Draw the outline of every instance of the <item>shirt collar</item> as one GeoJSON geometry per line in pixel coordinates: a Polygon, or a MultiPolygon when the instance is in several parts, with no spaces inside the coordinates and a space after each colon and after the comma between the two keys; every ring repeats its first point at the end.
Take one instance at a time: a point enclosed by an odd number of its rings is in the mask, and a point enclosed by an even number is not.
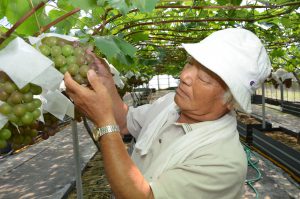
{"type": "MultiPolygon", "coordinates": [[[[197,123],[190,124],[186,123],[181,123],[175,122],[173,123],[177,126],[182,126],[183,129],[185,134],[186,134],[194,130],[199,128],[199,123],[201,122],[197,123]]],[[[176,104],[175,109],[175,110],[179,116],[180,112],[180,109],[176,104]]]]}

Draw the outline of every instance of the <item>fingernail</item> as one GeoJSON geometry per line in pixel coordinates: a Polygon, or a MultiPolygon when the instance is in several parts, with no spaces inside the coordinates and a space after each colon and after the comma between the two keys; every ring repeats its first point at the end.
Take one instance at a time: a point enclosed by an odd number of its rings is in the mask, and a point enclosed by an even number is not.
{"type": "Polygon", "coordinates": [[[89,78],[96,76],[96,74],[94,70],[90,69],[87,74],[88,75],[88,79],[89,78]]]}

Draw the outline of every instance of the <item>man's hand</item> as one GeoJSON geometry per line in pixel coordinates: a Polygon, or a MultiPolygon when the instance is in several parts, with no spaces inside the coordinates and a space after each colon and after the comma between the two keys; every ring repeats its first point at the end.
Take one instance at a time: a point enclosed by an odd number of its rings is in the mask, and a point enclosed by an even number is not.
{"type": "Polygon", "coordinates": [[[79,85],[78,83],[74,81],[69,73],[66,73],[64,78],[66,87],[67,89],[67,93],[71,98],[76,106],[90,118],[98,127],[116,123],[115,121],[112,104],[112,100],[110,95],[106,88],[103,84],[103,79],[97,75],[94,70],[89,70],[88,74],[87,76],[92,88],[92,90],[83,86],[79,85]]]}
{"type": "Polygon", "coordinates": [[[103,58],[101,58],[97,57],[94,53],[90,51],[86,51],[86,53],[90,55],[93,59],[94,60],[93,64],[91,64],[92,69],[94,69],[99,76],[103,79],[104,84],[110,83],[110,84],[114,85],[114,83],[112,75],[110,71],[109,65],[106,62],[103,58]]]}

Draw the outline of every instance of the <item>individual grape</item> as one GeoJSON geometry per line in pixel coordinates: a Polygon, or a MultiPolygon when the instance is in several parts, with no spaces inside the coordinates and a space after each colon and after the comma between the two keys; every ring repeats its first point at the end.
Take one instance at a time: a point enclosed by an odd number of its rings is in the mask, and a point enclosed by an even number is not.
{"type": "Polygon", "coordinates": [[[18,135],[18,134],[14,136],[12,142],[17,145],[22,145],[24,140],[24,136],[20,135],[18,135]]]}
{"type": "Polygon", "coordinates": [[[26,106],[26,110],[30,112],[34,111],[37,107],[35,105],[33,101],[25,104],[26,106]]]}
{"type": "Polygon", "coordinates": [[[40,95],[42,92],[42,87],[39,86],[34,84],[30,84],[30,92],[34,95],[40,95]]]}
{"type": "Polygon", "coordinates": [[[60,46],[53,46],[51,49],[51,55],[52,57],[56,57],[62,54],[62,50],[60,46]]]}
{"type": "Polygon", "coordinates": [[[47,140],[49,137],[48,133],[45,132],[41,135],[42,139],[47,140]]]}
{"type": "Polygon", "coordinates": [[[31,102],[33,99],[33,94],[30,92],[23,94],[23,101],[26,103],[31,102]]]}
{"type": "Polygon", "coordinates": [[[66,58],[62,55],[58,55],[60,56],[55,57],[54,61],[56,68],[58,68],[63,67],[66,63],[66,58]]]}
{"type": "Polygon", "coordinates": [[[13,82],[7,81],[6,81],[2,87],[6,93],[10,94],[14,92],[16,89],[17,91],[17,87],[13,82]]]}
{"type": "Polygon", "coordinates": [[[74,56],[78,57],[79,56],[83,56],[85,53],[84,49],[80,47],[76,47],[75,49],[74,47],[74,56]]]}
{"type": "Polygon", "coordinates": [[[33,99],[32,103],[33,103],[35,108],[39,108],[42,104],[42,101],[39,99],[33,99]]]}
{"type": "Polygon", "coordinates": [[[7,147],[7,143],[6,140],[0,139],[0,149],[6,148],[7,147]]]}
{"type": "Polygon", "coordinates": [[[43,39],[42,42],[42,43],[47,45],[51,47],[52,46],[53,46],[57,45],[58,41],[58,38],[54,37],[47,37],[43,39]]]}
{"type": "Polygon", "coordinates": [[[87,76],[87,73],[90,68],[88,65],[82,65],[79,70],[79,74],[84,78],[88,77],[87,76]]]}
{"type": "Polygon", "coordinates": [[[5,128],[4,128],[0,130],[0,139],[4,140],[8,140],[11,136],[12,134],[10,130],[5,128]]]}
{"type": "Polygon", "coordinates": [[[8,103],[4,103],[0,105],[0,112],[1,114],[6,115],[10,114],[12,112],[12,108],[11,105],[8,104],[8,103]]]}
{"type": "Polygon", "coordinates": [[[89,54],[85,54],[85,58],[88,64],[90,64],[94,63],[94,57],[93,56],[89,54]]]}
{"type": "Polygon", "coordinates": [[[26,134],[23,139],[23,140],[22,144],[25,145],[29,145],[33,144],[33,141],[31,137],[30,136],[26,136],[26,134]]]}
{"type": "Polygon", "coordinates": [[[24,95],[25,95],[27,94],[23,94],[17,90],[16,90],[9,96],[8,101],[12,104],[18,104],[22,102],[24,95]]]}
{"type": "Polygon", "coordinates": [[[3,88],[0,88],[0,101],[6,101],[8,99],[9,95],[3,88]]]}
{"type": "Polygon", "coordinates": [[[0,72],[0,83],[6,83],[4,82],[9,81],[10,78],[8,76],[5,72],[1,71],[0,72]]]}
{"type": "Polygon", "coordinates": [[[86,61],[84,55],[80,56],[77,56],[76,58],[76,62],[78,65],[82,65],[86,63],[86,61]]]}
{"type": "Polygon", "coordinates": [[[31,132],[30,130],[29,134],[31,137],[36,137],[38,135],[38,131],[35,129],[31,129],[31,132]]]}
{"type": "Polygon", "coordinates": [[[32,113],[30,112],[26,112],[21,118],[22,123],[26,125],[29,125],[33,123],[34,121],[34,117],[32,113]]]}
{"type": "Polygon", "coordinates": [[[74,56],[70,56],[66,58],[66,61],[68,65],[72,64],[76,64],[76,57],[74,56]]]}
{"type": "Polygon", "coordinates": [[[66,66],[64,66],[60,68],[59,71],[63,74],[67,72],[68,71],[68,67],[66,66]]]}
{"type": "Polygon", "coordinates": [[[19,104],[13,107],[13,111],[14,115],[18,116],[16,117],[20,117],[22,116],[26,113],[27,109],[26,105],[24,104],[19,104]]]}
{"type": "Polygon", "coordinates": [[[25,93],[29,92],[31,88],[30,84],[27,84],[22,88],[20,90],[21,93],[25,93]]]}
{"type": "Polygon", "coordinates": [[[51,129],[47,132],[49,136],[54,136],[56,134],[55,130],[51,129]]]}
{"type": "Polygon", "coordinates": [[[47,45],[43,44],[45,45],[41,45],[40,44],[39,49],[43,55],[44,54],[45,56],[49,56],[51,53],[51,48],[47,45]]]}
{"type": "Polygon", "coordinates": [[[80,74],[76,74],[73,78],[76,82],[80,84],[84,84],[85,83],[84,79],[80,74]]]}
{"type": "Polygon", "coordinates": [[[75,64],[70,64],[68,67],[68,72],[72,75],[74,76],[75,75],[79,72],[79,66],[78,65],[74,63],[75,64]]]}
{"type": "Polygon", "coordinates": [[[62,48],[62,54],[67,57],[73,55],[74,51],[73,47],[72,46],[67,44],[68,45],[64,45],[62,48]]]}
{"type": "Polygon", "coordinates": [[[36,119],[38,119],[40,117],[41,113],[42,112],[38,109],[36,109],[31,113],[33,114],[33,118],[36,119]]]}

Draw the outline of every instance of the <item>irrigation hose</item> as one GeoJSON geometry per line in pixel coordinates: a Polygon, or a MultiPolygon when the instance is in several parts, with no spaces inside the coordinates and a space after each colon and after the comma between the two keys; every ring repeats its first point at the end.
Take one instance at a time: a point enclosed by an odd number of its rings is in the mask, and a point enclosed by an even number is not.
{"type": "Polygon", "coordinates": [[[253,190],[256,195],[255,199],[256,198],[257,199],[259,198],[259,194],[255,187],[254,188],[253,183],[257,182],[258,181],[262,178],[262,175],[257,166],[258,162],[259,162],[257,157],[251,150],[248,146],[243,144],[245,152],[246,152],[247,159],[248,165],[256,171],[257,175],[255,178],[251,179],[246,179],[245,183],[253,190]]]}

